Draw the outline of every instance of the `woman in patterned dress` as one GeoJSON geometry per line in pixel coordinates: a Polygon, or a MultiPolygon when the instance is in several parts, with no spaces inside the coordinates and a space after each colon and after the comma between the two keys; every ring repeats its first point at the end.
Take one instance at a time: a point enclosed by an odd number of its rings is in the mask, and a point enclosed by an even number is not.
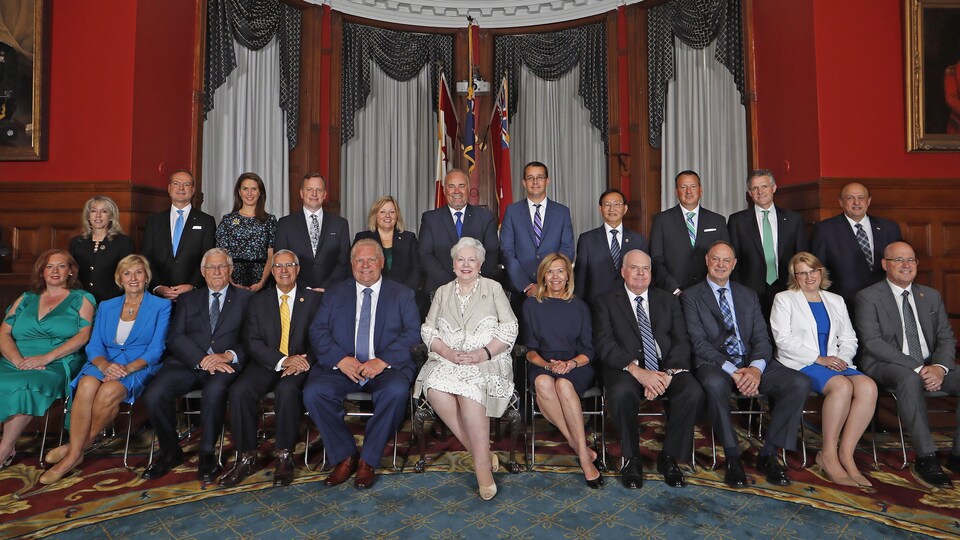
{"type": "Polygon", "coordinates": [[[240,175],[235,185],[235,199],[233,211],[223,216],[216,230],[216,245],[227,250],[233,258],[234,268],[230,281],[235,285],[255,292],[263,288],[270,276],[270,263],[273,254],[277,220],[274,215],[265,212],[266,193],[263,181],[257,174],[249,172],[240,175]]]}

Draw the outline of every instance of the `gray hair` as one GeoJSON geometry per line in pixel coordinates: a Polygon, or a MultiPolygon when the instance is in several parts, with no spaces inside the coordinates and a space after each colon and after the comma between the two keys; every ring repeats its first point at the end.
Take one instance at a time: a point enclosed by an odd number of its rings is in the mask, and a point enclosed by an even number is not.
{"type": "Polygon", "coordinates": [[[770,179],[771,185],[776,185],[776,181],[774,175],[771,170],[767,169],[758,169],[751,172],[748,176],[747,182],[746,183],[748,188],[753,179],[763,177],[767,177],[770,179]]]}
{"type": "Polygon", "coordinates": [[[294,262],[298,264],[299,266],[299,258],[296,253],[290,250],[286,249],[281,249],[276,251],[273,255],[274,258],[279,255],[284,254],[288,254],[292,256],[294,260],[294,262]]]}
{"type": "Polygon", "coordinates": [[[475,249],[477,252],[478,258],[481,265],[485,260],[485,256],[486,252],[485,248],[481,242],[475,238],[464,236],[450,250],[451,258],[455,261],[459,252],[464,249],[471,248],[475,249]]]}
{"type": "Polygon", "coordinates": [[[376,254],[379,259],[386,259],[381,244],[375,240],[370,238],[364,238],[355,242],[350,251],[350,260],[353,261],[355,253],[359,247],[366,246],[371,246],[375,248],[376,254]]]}
{"type": "Polygon", "coordinates": [[[229,266],[233,268],[234,264],[233,259],[231,255],[226,249],[218,247],[214,247],[205,252],[202,258],[201,263],[201,267],[206,266],[207,261],[210,256],[218,254],[226,257],[229,266]]]}

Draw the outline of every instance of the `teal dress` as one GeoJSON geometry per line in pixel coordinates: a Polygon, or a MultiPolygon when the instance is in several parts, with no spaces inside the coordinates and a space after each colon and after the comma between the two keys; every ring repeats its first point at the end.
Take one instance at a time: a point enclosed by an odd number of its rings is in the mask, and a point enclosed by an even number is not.
{"type": "MultiPolygon", "coordinates": [[[[5,358],[0,358],[0,422],[16,414],[43,416],[55,400],[66,397],[69,383],[86,360],[82,346],[78,351],[49,363],[44,370],[20,370],[5,358]]],[[[70,291],[65,299],[41,320],[38,317],[40,295],[30,292],[24,294],[15,312],[4,320],[12,327],[12,337],[22,356],[26,357],[44,354],[61,345],[76,335],[80,329],[91,325],[79,315],[84,299],[95,305],[94,297],[86,290],[75,289],[70,291]]]]}

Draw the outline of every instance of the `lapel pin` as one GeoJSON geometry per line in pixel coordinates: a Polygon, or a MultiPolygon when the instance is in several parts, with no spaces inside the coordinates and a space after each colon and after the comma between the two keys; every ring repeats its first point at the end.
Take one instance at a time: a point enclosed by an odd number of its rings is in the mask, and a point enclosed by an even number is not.
{"type": "Polygon", "coordinates": [[[304,298],[302,297],[300,297],[299,300],[299,302],[304,302],[304,298]]]}

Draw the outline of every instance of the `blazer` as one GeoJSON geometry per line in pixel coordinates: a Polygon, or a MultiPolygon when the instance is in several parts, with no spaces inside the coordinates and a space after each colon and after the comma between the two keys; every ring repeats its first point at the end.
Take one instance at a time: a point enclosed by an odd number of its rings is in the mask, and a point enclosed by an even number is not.
{"type": "MultiPolygon", "coordinates": [[[[898,304],[901,300],[894,297],[886,279],[866,288],[856,295],[855,321],[861,344],[861,365],[866,370],[875,369],[884,364],[893,364],[912,369],[918,368],[918,361],[902,352],[904,334],[898,304]]],[[[924,360],[925,365],[941,364],[949,370],[955,370],[956,341],[941,295],[937,290],[913,282],[911,289],[916,306],[921,332],[930,352],[930,358],[924,360]]]]}
{"type": "MultiPolygon", "coordinates": [[[[766,272],[766,262],[761,238],[762,232],[757,222],[755,206],[732,214],[728,221],[730,240],[736,252],[738,261],[731,278],[753,289],[761,297],[767,293],[766,272]]],[[[807,250],[807,239],[801,214],[775,205],[777,224],[777,240],[778,278],[770,287],[777,292],[787,289],[788,267],[790,260],[796,253],[807,250]]]]}
{"type": "Polygon", "coordinates": [[[536,283],[536,275],[538,266],[543,257],[549,254],[559,252],[574,260],[574,238],[569,208],[551,199],[545,210],[540,246],[536,246],[533,225],[529,211],[528,202],[525,198],[509,205],[506,209],[500,233],[502,257],[513,291],[518,292],[531,283],[536,283]]]}
{"type": "Polygon", "coordinates": [[[305,215],[301,210],[283,217],[278,221],[274,246],[275,252],[281,249],[287,249],[297,254],[300,264],[300,272],[298,276],[298,286],[314,288],[326,288],[349,277],[350,273],[349,254],[350,250],[349,225],[345,219],[324,210],[321,226],[320,237],[316,252],[312,251],[305,215]]]}
{"type": "MultiPolygon", "coordinates": [[[[695,367],[710,364],[720,367],[729,359],[722,347],[727,335],[717,299],[707,283],[703,281],[687,289],[681,297],[687,330],[692,345],[695,367]]],[[[735,317],[741,340],[745,348],[744,365],[748,365],[756,360],[765,360],[769,366],[773,358],[772,347],[757,295],[751,288],[729,280],[727,286],[733,298],[735,317]]]]}
{"type": "MultiPolygon", "coordinates": [[[[413,380],[416,368],[410,349],[420,341],[420,318],[413,291],[406,286],[383,278],[373,326],[374,354],[394,369],[399,369],[409,381],[413,380]]],[[[312,369],[332,370],[344,357],[355,356],[356,326],[357,322],[356,303],[356,280],[350,279],[337,284],[325,292],[310,329],[310,339],[316,362],[312,369]]]]}
{"type": "MultiPolygon", "coordinates": [[[[414,290],[420,287],[421,278],[417,237],[413,232],[409,231],[400,232],[395,230],[393,237],[392,260],[392,267],[388,268],[385,264],[381,273],[384,277],[401,283],[414,290]]],[[[361,239],[373,239],[382,245],[379,233],[374,231],[364,230],[355,234],[354,244],[361,239]]]]}
{"type": "Polygon", "coordinates": [[[902,240],[900,227],[897,223],[870,215],[873,238],[874,266],[869,266],[860,248],[855,235],[843,213],[813,225],[811,246],[813,252],[828,269],[832,284],[829,290],[841,295],[847,302],[849,307],[854,306],[855,296],[861,289],[885,279],[885,273],[881,265],[884,250],[890,243],[902,240]]]}
{"type": "MultiPolygon", "coordinates": [[[[604,225],[585,232],[579,236],[576,249],[575,282],[575,293],[590,305],[598,296],[624,286],[620,271],[622,265],[615,267],[610,252],[610,236],[606,231],[604,225]]],[[[619,238],[622,256],[634,249],[647,250],[647,241],[642,234],[623,227],[619,238]]]]}
{"type": "MultiPolygon", "coordinates": [[[[776,358],[783,366],[798,370],[813,364],[820,355],[818,329],[813,313],[802,291],[792,291],[788,290],[778,293],[775,298],[770,318],[770,323],[775,345],[777,349],[776,358]]],[[[829,318],[830,326],[827,345],[827,356],[836,356],[854,368],[853,360],[857,350],[858,340],[844,300],[839,295],[822,290],[820,296],[829,318]]]]}
{"type": "MultiPolygon", "coordinates": [[[[448,206],[423,212],[419,234],[419,246],[420,264],[425,274],[425,290],[430,293],[456,278],[453,272],[453,262],[449,251],[458,241],[455,225],[448,206]]],[[[484,275],[491,277],[500,261],[500,241],[498,236],[496,216],[487,209],[467,204],[464,209],[462,235],[477,239],[484,245],[486,256],[480,272],[484,275]]]]}
{"type": "Polygon", "coordinates": [[[93,332],[85,350],[88,360],[103,357],[114,363],[125,365],[141,358],[148,363],[144,375],[152,374],[159,368],[164,349],[164,345],[170,320],[172,301],[146,293],[143,298],[138,315],[128,337],[122,346],[115,341],[124,300],[123,296],[105,301],[98,306],[93,332]]]}
{"type": "MultiPolygon", "coordinates": [[[[247,350],[252,361],[271,371],[275,371],[277,365],[285,355],[279,351],[281,332],[279,305],[277,298],[277,288],[274,286],[257,293],[250,299],[246,317],[245,334],[247,350]]],[[[309,329],[323,294],[298,286],[296,297],[287,301],[293,304],[288,341],[288,355],[307,354],[309,362],[313,356],[310,352],[309,329]]]]}
{"type": "Polygon", "coordinates": [[[658,288],[671,292],[678,289],[683,290],[704,280],[707,273],[705,258],[707,252],[713,243],[720,240],[730,241],[725,218],[700,206],[696,239],[694,247],[690,245],[683,208],[679,205],[659,213],[653,217],[650,242],[650,254],[652,261],[654,282],[658,288]]]}
{"type": "Polygon", "coordinates": [[[173,255],[170,221],[170,207],[164,210],[149,216],[145,227],[141,254],[147,258],[151,265],[152,279],[150,285],[151,291],[159,286],[173,286],[183,284],[189,284],[197,288],[205,285],[200,269],[202,258],[206,251],[214,247],[216,223],[213,217],[193,207],[186,217],[177,254],[173,255]]]}
{"type": "Polygon", "coordinates": [[[171,321],[166,346],[168,355],[164,362],[178,362],[190,368],[196,368],[211,348],[214,353],[222,353],[231,349],[236,353],[240,366],[245,360],[246,352],[240,337],[248,303],[253,293],[230,285],[225,289],[226,295],[217,322],[216,328],[211,331],[209,316],[209,289],[205,287],[198,288],[178,297],[177,304],[171,321]]]}

